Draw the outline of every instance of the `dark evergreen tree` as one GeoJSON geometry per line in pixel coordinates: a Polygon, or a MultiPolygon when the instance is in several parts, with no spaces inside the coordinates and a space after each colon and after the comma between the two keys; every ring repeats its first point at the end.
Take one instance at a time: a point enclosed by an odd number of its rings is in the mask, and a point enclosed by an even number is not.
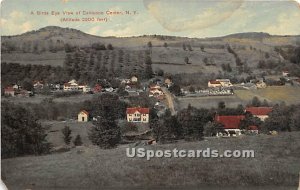
{"type": "Polygon", "coordinates": [[[62,132],[64,141],[66,145],[69,145],[71,141],[72,137],[71,135],[72,131],[71,131],[70,127],[66,126],[60,131],[62,132]]]}

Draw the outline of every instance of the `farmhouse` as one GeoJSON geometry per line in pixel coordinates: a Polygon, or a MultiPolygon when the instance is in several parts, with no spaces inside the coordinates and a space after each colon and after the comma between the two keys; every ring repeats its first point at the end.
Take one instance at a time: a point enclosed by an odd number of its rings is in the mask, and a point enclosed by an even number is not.
{"type": "Polygon", "coordinates": [[[87,122],[89,118],[89,113],[85,110],[81,110],[78,114],[78,122],[87,122]]]}
{"type": "Polygon", "coordinates": [[[8,96],[15,96],[15,89],[11,86],[9,86],[4,89],[4,94],[8,96]]]}
{"type": "Polygon", "coordinates": [[[133,108],[127,108],[126,113],[127,117],[127,121],[129,122],[133,122],[148,123],[149,121],[149,108],[145,108],[135,107],[133,108]]]}
{"type": "Polygon", "coordinates": [[[282,71],[282,76],[285,77],[289,77],[290,74],[289,71],[282,71]]]}
{"type": "Polygon", "coordinates": [[[136,76],[132,76],[130,80],[131,80],[132,83],[137,83],[138,82],[138,78],[136,76]]]}
{"type": "Polygon", "coordinates": [[[272,107],[247,107],[245,110],[245,112],[248,112],[257,117],[262,121],[263,121],[269,117],[268,115],[271,111],[272,113],[272,107]]]}
{"type": "Polygon", "coordinates": [[[210,80],[208,83],[208,87],[211,88],[222,87],[221,83],[218,81],[214,80],[210,80]]]}
{"type": "MultiPolygon", "coordinates": [[[[221,116],[217,115],[215,118],[215,121],[221,123],[223,125],[224,129],[227,134],[224,135],[227,136],[237,136],[241,135],[241,131],[239,126],[241,121],[242,120],[246,117],[243,115],[239,115],[221,116]]],[[[222,133],[218,133],[217,136],[223,136],[223,134],[222,133]]]]}
{"type": "Polygon", "coordinates": [[[64,91],[77,91],[79,89],[79,85],[77,84],[76,79],[75,81],[74,79],[64,84],[64,91]]]}
{"type": "Polygon", "coordinates": [[[80,84],[82,85],[78,85],[78,90],[80,90],[85,93],[92,91],[91,90],[91,89],[88,85],[84,84],[80,84]]]}
{"type": "Polygon", "coordinates": [[[42,81],[34,81],[33,87],[35,88],[33,89],[43,89],[44,85],[42,81]]]}
{"type": "Polygon", "coordinates": [[[261,81],[260,81],[256,83],[256,87],[259,89],[266,88],[267,86],[265,82],[261,81]]]}

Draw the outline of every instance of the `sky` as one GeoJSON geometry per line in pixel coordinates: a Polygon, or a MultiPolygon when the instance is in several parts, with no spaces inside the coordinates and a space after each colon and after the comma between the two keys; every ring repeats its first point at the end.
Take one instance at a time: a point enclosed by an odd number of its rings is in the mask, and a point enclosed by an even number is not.
{"type": "Polygon", "coordinates": [[[156,34],[163,35],[194,37],[200,38],[209,37],[222,36],[235,33],[250,32],[264,32],[279,35],[300,35],[300,4],[293,0],[252,0],[187,0],[183,1],[179,0],[133,0],[129,1],[125,0],[54,0],[4,0],[1,4],[1,35],[14,35],[41,28],[47,26],[58,26],[78,29],[86,33],[101,36],[113,36],[124,37],[156,34]],[[107,22],[97,22],[93,21],[89,22],[78,21],[74,22],[61,22],[61,18],[92,18],[108,18],[107,22]],[[82,15],[83,11],[103,12],[103,15],[82,15]],[[107,10],[112,11],[122,12],[124,15],[106,15],[107,10]],[[68,16],[62,14],[63,11],[73,12],[74,15],[68,16]],[[48,15],[37,15],[37,11],[48,12],[48,15]],[[61,13],[57,16],[51,15],[52,11],[61,13]],[[130,11],[131,15],[125,14],[125,11],[130,11]],[[80,11],[79,15],[75,14],[80,11]]]}

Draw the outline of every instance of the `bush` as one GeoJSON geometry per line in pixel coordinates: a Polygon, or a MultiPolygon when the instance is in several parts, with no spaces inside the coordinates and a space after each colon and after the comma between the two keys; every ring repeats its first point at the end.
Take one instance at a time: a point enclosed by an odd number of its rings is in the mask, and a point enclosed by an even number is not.
{"type": "Polygon", "coordinates": [[[71,133],[71,129],[67,126],[66,126],[62,129],[63,137],[65,144],[69,145],[71,141],[72,138],[71,133]]]}
{"type": "Polygon", "coordinates": [[[81,136],[78,134],[73,142],[75,146],[80,146],[84,143],[82,143],[81,136]]]}

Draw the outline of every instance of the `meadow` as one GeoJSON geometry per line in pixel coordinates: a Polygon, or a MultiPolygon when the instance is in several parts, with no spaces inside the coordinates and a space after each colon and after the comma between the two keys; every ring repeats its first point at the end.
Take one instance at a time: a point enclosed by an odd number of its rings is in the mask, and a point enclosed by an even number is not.
{"type": "Polygon", "coordinates": [[[281,133],[276,136],[263,135],[253,136],[242,136],[238,138],[225,138],[221,139],[213,138],[209,138],[203,141],[191,142],[180,141],[174,144],[170,144],[146,146],[147,149],[206,149],[207,147],[221,151],[228,149],[231,150],[255,150],[255,158],[154,158],[149,161],[142,158],[130,158],[126,157],[125,148],[134,146],[133,144],[121,145],[114,149],[104,150],[92,145],[77,147],[63,153],[40,156],[29,156],[2,160],[2,178],[7,185],[9,189],[107,189],[198,189],[231,189],[265,189],[263,190],[272,189],[296,189],[298,184],[300,167],[300,132],[294,132],[292,133],[281,133]]]}

